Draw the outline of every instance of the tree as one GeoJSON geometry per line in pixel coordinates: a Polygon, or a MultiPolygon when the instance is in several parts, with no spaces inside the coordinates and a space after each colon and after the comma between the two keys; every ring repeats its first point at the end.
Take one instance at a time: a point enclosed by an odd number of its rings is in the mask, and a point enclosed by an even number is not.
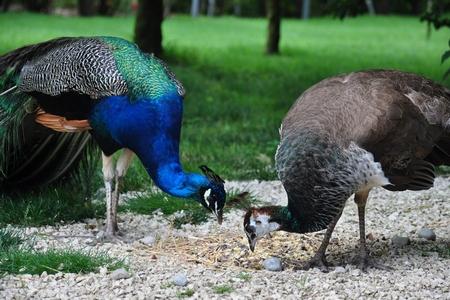
{"type": "Polygon", "coordinates": [[[48,13],[50,11],[51,1],[52,0],[25,0],[24,3],[25,8],[28,10],[36,12],[44,12],[48,13]]]}
{"type": "Polygon", "coordinates": [[[191,16],[193,17],[197,17],[199,15],[200,9],[200,0],[192,0],[191,5],[191,16]]]}
{"type": "Polygon", "coordinates": [[[0,0],[0,11],[5,12],[7,12],[9,9],[9,7],[12,1],[10,0],[0,0]]]}
{"type": "Polygon", "coordinates": [[[268,33],[266,47],[266,54],[278,54],[279,52],[280,29],[281,21],[281,9],[279,0],[266,0],[266,9],[268,21],[268,33]]]}
{"type": "Polygon", "coordinates": [[[162,53],[162,31],[161,27],[163,20],[163,15],[164,11],[163,4],[163,0],[154,0],[150,1],[146,0],[139,0],[139,4],[135,27],[135,41],[144,52],[153,53],[159,57],[162,53]]]}
{"type": "Polygon", "coordinates": [[[310,10],[311,4],[310,0],[303,0],[302,3],[302,19],[309,19],[310,14],[310,10]]]}
{"type": "MultiPolygon", "coordinates": [[[[450,5],[447,1],[447,3],[442,0],[427,0],[427,7],[426,11],[421,18],[421,21],[426,21],[428,25],[428,36],[431,32],[431,25],[433,25],[436,30],[438,30],[443,27],[450,27],[450,17],[445,13],[450,5]]],[[[450,58],[450,50],[447,50],[442,56],[441,63],[443,63],[450,58]]],[[[443,76],[446,78],[450,76],[450,67],[443,76]]],[[[450,46],[450,39],[449,41],[449,48],[450,46]]]]}
{"type": "Polygon", "coordinates": [[[89,0],[78,0],[78,11],[80,16],[92,16],[96,14],[96,10],[95,1],[89,0]]]}
{"type": "MultiPolygon", "coordinates": [[[[101,0],[99,1],[98,12],[100,15],[111,16],[114,14],[113,4],[113,0],[101,0]]],[[[90,1],[93,2],[95,1],[90,1]]]]}
{"type": "Polygon", "coordinates": [[[215,15],[215,11],[216,1],[214,0],[208,0],[208,2],[207,15],[211,17],[215,15]]]}

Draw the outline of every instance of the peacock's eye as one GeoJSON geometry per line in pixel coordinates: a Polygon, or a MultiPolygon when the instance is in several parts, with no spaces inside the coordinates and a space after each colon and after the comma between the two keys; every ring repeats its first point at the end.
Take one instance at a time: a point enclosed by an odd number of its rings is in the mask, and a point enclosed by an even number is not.
{"type": "Polygon", "coordinates": [[[258,225],[262,224],[261,223],[261,221],[257,220],[256,223],[258,225]]]}

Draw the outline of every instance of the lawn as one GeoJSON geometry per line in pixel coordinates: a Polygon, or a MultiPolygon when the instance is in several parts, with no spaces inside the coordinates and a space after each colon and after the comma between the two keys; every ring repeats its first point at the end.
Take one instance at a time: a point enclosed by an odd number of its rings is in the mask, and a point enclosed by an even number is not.
{"type": "MultiPolygon", "coordinates": [[[[270,57],[263,54],[266,23],[264,19],[242,19],[229,17],[193,19],[187,16],[173,16],[164,21],[164,36],[165,58],[187,90],[181,150],[184,164],[188,170],[196,170],[198,165],[205,163],[227,179],[272,179],[276,177],[273,167],[273,158],[278,140],[278,128],[283,116],[297,97],[307,88],[322,79],[340,73],[369,68],[392,68],[419,73],[440,82],[447,66],[440,65],[440,56],[448,46],[448,31],[432,32],[430,39],[426,39],[426,25],[411,17],[360,17],[342,21],[331,18],[312,19],[306,22],[292,19],[282,21],[281,55],[270,57]]],[[[132,40],[134,19],[130,17],[104,18],[86,18],[9,13],[0,15],[0,54],[20,46],[60,36],[113,35],[132,40]]],[[[133,177],[138,179],[129,183],[134,188],[147,184],[143,170],[136,161],[133,177]]]]}
{"type": "MultiPolygon", "coordinates": [[[[372,68],[390,68],[418,73],[440,82],[448,65],[440,65],[440,57],[448,47],[448,31],[443,30],[432,33],[428,40],[426,36],[426,25],[413,17],[390,16],[386,17],[361,17],[341,20],[330,18],[313,19],[306,21],[287,19],[282,24],[281,55],[268,57],[263,51],[265,42],[266,20],[227,17],[211,18],[202,17],[193,19],[187,16],[172,16],[163,22],[165,59],[187,90],[181,148],[183,164],[188,171],[198,171],[198,165],[206,164],[226,179],[272,179],[276,177],[273,158],[278,142],[278,129],[282,118],[296,98],[307,88],[324,78],[340,73],[372,68]]],[[[86,18],[39,15],[26,13],[0,13],[0,54],[18,47],[61,36],[113,35],[132,40],[134,17],[105,18],[101,17],[86,18]]],[[[23,204],[10,205],[13,201],[2,202],[3,208],[15,206],[24,208],[16,211],[22,215],[13,214],[0,219],[5,223],[11,219],[20,220],[29,217],[24,213],[35,209],[44,213],[36,223],[32,220],[26,224],[52,223],[64,219],[49,203],[59,197],[57,188],[49,195],[39,196],[38,207],[34,209],[31,201],[25,199],[23,204]]],[[[125,190],[144,189],[150,187],[150,180],[139,162],[135,160],[125,183],[125,190]]],[[[80,206],[80,210],[67,219],[76,219],[97,214],[80,206]]],[[[99,167],[94,191],[101,184],[99,167]]]]}

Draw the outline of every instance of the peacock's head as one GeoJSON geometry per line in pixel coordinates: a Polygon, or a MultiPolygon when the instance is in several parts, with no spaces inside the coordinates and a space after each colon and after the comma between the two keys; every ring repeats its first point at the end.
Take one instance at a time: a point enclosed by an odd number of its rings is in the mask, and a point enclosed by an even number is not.
{"type": "Polygon", "coordinates": [[[261,208],[250,208],[247,212],[244,217],[244,230],[246,234],[249,244],[250,249],[253,253],[257,241],[265,235],[277,230],[281,229],[281,225],[277,222],[273,220],[272,215],[273,207],[265,207],[261,208]]]}
{"type": "Polygon", "coordinates": [[[226,199],[226,193],[224,187],[224,180],[220,178],[217,174],[204,165],[199,167],[209,182],[208,186],[204,187],[201,187],[199,193],[200,203],[206,208],[216,215],[219,224],[221,224],[223,219],[223,209],[225,205],[226,199]]]}

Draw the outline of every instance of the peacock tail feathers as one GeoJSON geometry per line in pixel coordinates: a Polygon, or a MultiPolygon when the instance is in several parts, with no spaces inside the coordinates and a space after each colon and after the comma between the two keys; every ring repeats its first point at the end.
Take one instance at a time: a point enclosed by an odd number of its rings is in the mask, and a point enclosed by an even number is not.
{"type": "Polygon", "coordinates": [[[0,188],[2,192],[18,187],[22,189],[52,182],[62,177],[70,170],[74,170],[76,165],[86,153],[90,137],[88,133],[80,133],[72,134],[55,132],[36,123],[35,115],[38,108],[37,101],[21,89],[21,70],[28,62],[41,55],[43,50],[47,51],[55,46],[44,43],[21,48],[0,57],[0,188]]]}
{"type": "Polygon", "coordinates": [[[32,110],[34,101],[30,96],[12,88],[17,86],[17,77],[14,68],[9,68],[0,78],[0,91],[2,92],[2,96],[0,96],[0,150],[2,154],[0,157],[0,175],[5,176],[8,172],[8,168],[13,165],[18,159],[18,154],[22,148],[21,129],[21,125],[27,113],[27,109],[32,110]]]}

